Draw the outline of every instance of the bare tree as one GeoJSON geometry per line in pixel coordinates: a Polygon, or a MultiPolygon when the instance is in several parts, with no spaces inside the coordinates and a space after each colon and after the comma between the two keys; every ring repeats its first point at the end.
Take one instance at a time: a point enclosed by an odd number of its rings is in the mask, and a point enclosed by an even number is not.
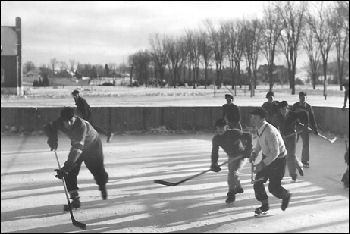
{"type": "Polygon", "coordinates": [[[31,71],[36,69],[34,68],[36,68],[34,63],[31,61],[26,61],[23,65],[23,72],[26,73],[30,72],[31,71]]]}
{"type": "Polygon", "coordinates": [[[331,9],[325,7],[322,1],[319,8],[315,7],[317,10],[317,15],[316,17],[309,15],[308,22],[315,35],[321,55],[323,68],[324,82],[324,89],[323,93],[326,100],[327,98],[327,74],[328,58],[329,52],[335,40],[335,36],[336,34],[334,25],[335,23],[334,18],[331,13],[331,9]]]}
{"type": "Polygon", "coordinates": [[[293,96],[295,93],[295,85],[296,63],[297,57],[300,38],[302,34],[302,30],[305,23],[305,16],[307,9],[306,2],[281,1],[276,6],[276,10],[280,17],[283,21],[283,29],[281,35],[281,39],[279,44],[285,56],[287,61],[288,73],[288,77],[293,96]]]}
{"type": "MultiPolygon", "coordinates": [[[[240,64],[242,60],[242,57],[244,53],[244,26],[243,21],[237,21],[236,24],[237,38],[236,36],[235,44],[236,44],[233,56],[234,56],[235,70],[237,75],[237,79],[241,88],[242,87],[240,71],[241,71],[240,64]]],[[[237,90],[235,88],[235,96],[237,90]]]]}
{"type": "Polygon", "coordinates": [[[69,59],[70,69],[71,72],[75,72],[76,69],[75,68],[76,61],[73,59],[69,59]]]}
{"type": "Polygon", "coordinates": [[[50,63],[53,74],[55,74],[55,70],[57,62],[58,62],[56,58],[51,58],[50,61],[50,63]]]}
{"type": "Polygon", "coordinates": [[[274,61],[276,49],[276,46],[280,37],[283,26],[283,21],[280,15],[276,13],[276,7],[274,3],[269,3],[267,7],[264,10],[263,25],[264,29],[263,38],[263,53],[267,59],[268,67],[269,90],[272,91],[274,83],[273,76],[274,61]]]}
{"type": "Polygon", "coordinates": [[[68,66],[66,62],[64,61],[60,61],[58,62],[60,70],[61,71],[67,71],[68,70],[68,66]]]}
{"type": "Polygon", "coordinates": [[[224,57],[225,47],[226,43],[225,42],[225,36],[224,29],[221,24],[219,28],[220,29],[215,29],[215,28],[211,21],[207,21],[207,26],[209,33],[213,50],[214,58],[216,66],[216,77],[217,89],[221,88],[222,78],[222,65],[224,57]]]}
{"type": "Polygon", "coordinates": [[[317,42],[314,34],[309,25],[305,25],[307,26],[303,32],[303,47],[307,54],[308,58],[308,72],[311,79],[312,84],[314,90],[316,86],[316,81],[318,80],[320,63],[320,51],[318,48],[317,42]]]}
{"type": "Polygon", "coordinates": [[[192,31],[186,31],[186,37],[185,42],[186,42],[185,46],[186,52],[186,57],[188,72],[188,80],[189,82],[192,78],[192,68],[194,65],[194,57],[193,52],[194,42],[193,35],[192,31]]]}
{"type": "Polygon", "coordinates": [[[204,31],[200,31],[199,34],[200,34],[199,41],[199,52],[203,59],[205,74],[205,88],[206,90],[208,75],[208,69],[210,58],[211,60],[213,50],[212,49],[210,43],[210,39],[208,33],[207,33],[204,31]]]}
{"type": "Polygon", "coordinates": [[[134,70],[136,79],[142,84],[144,84],[148,85],[149,75],[149,66],[151,59],[150,53],[146,50],[147,51],[142,51],[142,50],[137,52],[130,57],[133,62],[134,70]]]}
{"type": "Polygon", "coordinates": [[[167,60],[167,56],[165,46],[165,38],[161,39],[160,39],[158,34],[154,34],[150,39],[151,49],[152,47],[151,56],[151,57],[155,67],[155,74],[157,81],[156,86],[160,81],[164,80],[165,68],[166,65],[168,61],[167,60]]]}
{"type": "Polygon", "coordinates": [[[165,48],[168,58],[168,67],[171,72],[173,80],[173,85],[175,89],[177,84],[178,80],[179,73],[183,63],[185,60],[185,39],[183,38],[174,39],[170,38],[167,38],[166,41],[165,48]]]}
{"type": "Polygon", "coordinates": [[[257,20],[254,20],[250,21],[246,21],[244,25],[245,25],[244,30],[244,35],[245,48],[244,52],[246,60],[247,67],[249,79],[250,79],[250,83],[251,97],[255,95],[256,81],[256,72],[257,64],[259,53],[261,46],[261,36],[262,30],[261,23],[257,20]]]}
{"type": "Polygon", "coordinates": [[[186,50],[190,63],[188,64],[193,66],[193,89],[195,89],[197,85],[197,83],[199,79],[199,73],[200,53],[200,47],[199,43],[200,41],[200,37],[199,32],[196,32],[192,30],[186,30],[186,37],[185,41],[186,45],[186,50]]]}
{"type": "Polygon", "coordinates": [[[224,23],[223,24],[224,32],[225,36],[226,48],[226,53],[230,64],[231,78],[231,88],[235,90],[235,86],[237,83],[237,81],[235,81],[235,62],[234,64],[235,58],[235,52],[237,44],[238,31],[235,26],[235,22],[233,21],[228,21],[224,23]]]}
{"type": "Polygon", "coordinates": [[[335,43],[337,54],[337,71],[338,79],[340,87],[340,90],[343,90],[343,84],[342,86],[344,74],[344,64],[346,57],[346,52],[348,52],[349,48],[349,1],[337,1],[336,4],[334,12],[333,12],[335,20],[335,26],[336,38],[335,43]]]}

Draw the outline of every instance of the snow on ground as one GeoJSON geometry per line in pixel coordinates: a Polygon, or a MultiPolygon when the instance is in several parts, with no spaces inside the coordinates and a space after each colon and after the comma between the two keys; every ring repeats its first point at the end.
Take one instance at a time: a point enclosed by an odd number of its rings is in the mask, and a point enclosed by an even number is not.
{"type": "MultiPolygon", "coordinates": [[[[91,86],[84,89],[81,87],[71,87],[57,88],[53,87],[29,88],[25,96],[21,97],[9,96],[1,96],[1,107],[51,107],[74,106],[74,101],[70,94],[74,88],[80,89],[82,95],[92,107],[96,107],[129,106],[133,107],[138,106],[220,106],[226,103],[223,96],[227,93],[234,92],[226,87],[214,90],[211,86],[206,89],[202,87],[197,89],[179,87],[175,89],[171,88],[133,87],[122,87],[91,86]]],[[[285,100],[292,104],[298,101],[298,91],[306,91],[308,95],[306,101],[313,106],[324,106],[341,108],[343,104],[344,95],[343,91],[339,91],[339,86],[328,86],[328,96],[325,101],[321,87],[314,90],[309,86],[296,86],[296,95],[290,95],[291,91],[286,87],[276,86],[274,89],[275,95],[275,99],[279,101],[285,100]]],[[[250,97],[250,92],[246,87],[238,88],[237,96],[235,96],[234,103],[240,106],[260,106],[267,100],[265,97],[269,87],[261,85],[256,91],[254,97],[250,97]]]]}
{"type": "MultiPolygon", "coordinates": [[[[168,187],[153,183],[156,178],[175,182],[209,168],[210,164],[211,140],[212,134],[198,134],[194,135],[179,135],[115,136],[112,143],[104,143],[105,162],[110,178],[108,185],[109,199],[103,201],[91,175],[83,164],[78,180],[80,191],[82,208],[74,212],[76,220],[87,223],[87,231],[79,230],[71,224],[70,215],[62,210],[66,200],[61,182],[54,177],[54,170],[57,166],[54,153],[49,151],[44,136],[1,136],[1,232],[122,232],[126,233],[137,232],[189,232],[193,233],[214,232],[349,232],[349,192],[343,188],[340,179],[346,168],[344,158],[345,145],[342,139],[333,144],[328,143],[319,137],[311,136],[310,159],[310,169],[305,169],[305,176],[296,183],[290,183],[290,178],[287,172],[282,184],[293,193],[288,209],[284,213],[280,208],[280,201],[268,193],[270,200],[270,215],[262,218],[253,217],[253,210],[260,205],[256,200],[250,179],[250,165],[246,162],[241,171],[241,181],[244,188],[244,194],[239,194],[234,205],[225,205],[227,189],[226,180],[227,170],[225,166],[220,173],[211,172],[174,187],[168,187]]],[[[58,154],[61,164],[66,159],[70,144],[67,138],[60,136],[58,154]]],[[[220,150],[219,162],[226,160],[226,154],[220,150]]],[[[300,156],[301,140],[297,148],[297,155],[300,156]]]]}

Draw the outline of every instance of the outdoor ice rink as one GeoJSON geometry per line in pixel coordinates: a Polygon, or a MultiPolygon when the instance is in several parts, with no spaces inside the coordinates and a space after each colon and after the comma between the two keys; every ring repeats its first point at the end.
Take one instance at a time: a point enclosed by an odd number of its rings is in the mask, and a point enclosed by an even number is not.
{"type": "MultiPolygon", "coordinates": [[[[237,195],[234,205],[225,205],[227,189],[226,181],[227,167],[218,173],[211,172],[174,187],[168,187],[153,183],[156,178],[176,182],[210,167],[211,142],[212,134],[196,134],[191,135],[116,135],[111,143],[103,143],[106,168],[110,177],[108,187],[109,199],[103,201],[91,175],[84,164],[78,177],[82,207],[74,213],[76,220],[87,224],[87,231],[80,230],[72,225],[69,213],[63,212],[63,206],[66,202],[61,181],[54,178],[54,170],[57,166],[54,153],[49,151],[45,136],[1,136],[1,232],[116,232],[130,233],[135,232],[189,232],[193,233],[220,232],[349,232],[349,191],[343,188],[340,179],[346,168],[344,160],[345,142],[341,138],[332,145],[321,138],[311,134],[310,147],[310,168],[306,169],[304,177],[299,177],[298,183],[292,183],[287,171],[283,183],[286,188],[291,191],[292,197],[288,208],[284,213],[280,208],[281,201],[275,198],[269,193],[270,211],[267,217],[255,218],[252,211],[261,204],[255,199],[250,177],[250,164],[246,162],[241,171],[241,182],[245,193],[237,195]]],[[[61,164],[66,159],[70,144],[67,137],[60,135],[58,153],[61,164]]],[[[219,150],[219,163],[227,159],[226,153],[219,150]]],[[[297,156],[300,157],[301,139],[297,145],[297,156]]]]}

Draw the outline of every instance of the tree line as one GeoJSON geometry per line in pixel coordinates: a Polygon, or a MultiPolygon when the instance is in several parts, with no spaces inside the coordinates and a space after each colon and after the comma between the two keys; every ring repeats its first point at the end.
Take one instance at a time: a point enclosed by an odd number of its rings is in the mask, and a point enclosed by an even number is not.
{"type": "Polygon", "coordinates": [[[291,93],[295,95],[296,67],[299,51],[304,50],[308,58],[308,68],[312,84],[314,89],[320,75],[323,75],[324,96],[327,97],[327,76],[329,52],[335,48],[337,64],[337,79],[341,91],[345,73],[344,64],[349,61],[349,1],[317,2],[274,1],[268,3],[264,10],[262,19],[240,19],[225,21],[215,24],[210,20],[205,20],[202,27],[197,30],[186,30],[181,36],[174,36],[154,34],[150,36],[150,49],[141,50],[129,56],[128,61],[134,77],[142,83],[149,82],[151,70],[155,78],[153,82],[158,83],[165,80],[175,88],[182,81],[189,81],[195,89],[199,81],[200,70],[204,75],[204,84],[206,89],[209,69],[213,68],[215,72],[213,83],[220,89],[223,82],[223,70],[229,70],[232,90],[242,83],[241,65],[245,66],[252,97],[256,86],[258,63],[262,56],[267,65],[267,78],[269,82],[269,89],[272,90],[274,86],[273,72],[274,72],[276,56],[281,55],[286,59],[288,80],[291,93]],[[319,73],[321,66],[323,73],[319,73]]]}

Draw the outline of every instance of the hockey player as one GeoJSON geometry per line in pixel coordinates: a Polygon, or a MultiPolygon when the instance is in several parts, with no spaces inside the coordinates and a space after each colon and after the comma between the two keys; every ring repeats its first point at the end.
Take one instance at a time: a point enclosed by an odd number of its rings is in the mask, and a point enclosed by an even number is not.
{"type": "Polygon", "coordinates": [[[314,113],[311,106],[305,101],[306,99],[306,93],[304,92],[299,92],[299,102],[297,102],[292,106],[292,110],[296,112],[302,111],[306,111],[307,115],[307,118],[301,119],[300,120],[303,125],[304,125],[302,133],[300,135],[302,139],[303,143],[302,152],[302,156],[301,158],[303,165],[304,168],[309,168],[309,124],[315,135],[318,135],[318,131],[316,121],[315,123],[314,113]]]}
{"type": "Polygon", "coordinates": [[[277,127],[277,123],[278,121],[276,118],[276,114],[278,114],[278,101],[274,101],[274,92],[270,91],[265,96],[268,100],[268,101],[263,103],[262,107],[266,112],[267,113],[266,120],[269,123],[277,127]]]}
{"type": "MultiPolygon", "coordinates": [[[[58,146],[58,130],[59,130],[66,134],[71,140],[71,148],[63,167],[55,170],[57,173],[56,177],[60,179],[64,177],[66,182],[68,191],[72,200],[71,204],[72,208],[80,208],[80,200],[77,183],[77,176],[79,173],[82,162],[84,162],[86,166],[93,175],[97,185],[99,186],[99,190],[101,191],[102,199],[107,199],[107,195],[106,184],[108,180],[108,176],[104,166],[104,158],[102,150],[102,143],[97,132],[88,121],[86,121],[81,118],[74,115],[74,109],[70,107],[64,107],[61,112],[60,117],[56,120],[46,125],[44,129],[48,137],[48,141],[47,142],[51,150],[56,150],[58,146]]],[[[68,206],[64,206],[65,210],[68,211],[68,206]]]]}
{"type": "Polygon", "coordinates": [[[266,193],[264,184],[269,180],[268,189],[274,196],[282,200],[281,209],[284,211],[287,207],[289,203],[291,195],[286,189],[281,186],[281,181],[284,177],[286,161],[286,149],[282,137],[277,129],[265,121],[266,113],[263,108],[258,107],[251,112],[251,122],[258,130],[258,138],[250,158],[250,162],[255,161],[260,151],[262,151],[262,159],[256,166],[255,174],[256,174],[254,185],[253,184],[256,199],[262,203],[262,207],[256,208],[255,213],[258,216],[265,213],[269,210],[268,197],[266,193]]]}
{"type": "Polygon", "coordinates": [[[291,111],[286,101],[279,102],[280,114],[281,112],[279,120],[278,127],[284,140],[285,145],[287,149],[287,164],[288,170],[293,182],[296,182],[297,177],[296,170],[297,169],[300,175],[303,176],[303,165],[301,161],[296,157],[296,143],[297,137],[296,126],[299,122],[299,119],[303,119],[308,114],[304,111],[296,112],[291,111]]]}
{"type": "Polygon", "coordinates": [[[229,129],[225,131],[224,127],[226,123],[223,119],[218,119],[215,124],[216,130],[216,134],[212,139],[211,170],[218,172],[222,169],[218,165],[218,152],[220,147],[227,153],[228,157],[228,171],[227,182],[229,190],[227,196],[226,203],[231,203],[235,201],[235,195],[238,193],[243,193],[243,189],[241,186],[238,174],[238,171],[240,167],[244,157],[248,158],[250,155],[252,147],[252,138],[251,134],[247,133],[243,133],[240,129],[229,129]],[[236,157],[242,157],[237,160],[236,157]]]}
{"type": "Polygon", "coordinates": [[[238,129],[242,130],[242,127],[240,121],[241,116],[240,115],[240,110],[238,106],[234,104],[233,103],[233,96],[229,94],[226,94],[225,97],[227,103],[222,106],[223,114],[223,119],[225,120],[226,124],[228,127],[228,129],[238,129]]]}
{"type": "Polygon", "coordinates": [[[77,107],[77,111],[79,116],[85,120],[90,122],[90,123],[98,132],[103,134],[107,136],[107,143],[110,142],[112,137],[113,137],[113,133],[112,132],[108,132],[108,133],[100,128],[94,124],[93,123],[91,116],[91,111],[90,106],[84,98],[80,96],[79,91],[77,90],[75,90],[71,93],[74,99],[75,103],[77,107]]]}

